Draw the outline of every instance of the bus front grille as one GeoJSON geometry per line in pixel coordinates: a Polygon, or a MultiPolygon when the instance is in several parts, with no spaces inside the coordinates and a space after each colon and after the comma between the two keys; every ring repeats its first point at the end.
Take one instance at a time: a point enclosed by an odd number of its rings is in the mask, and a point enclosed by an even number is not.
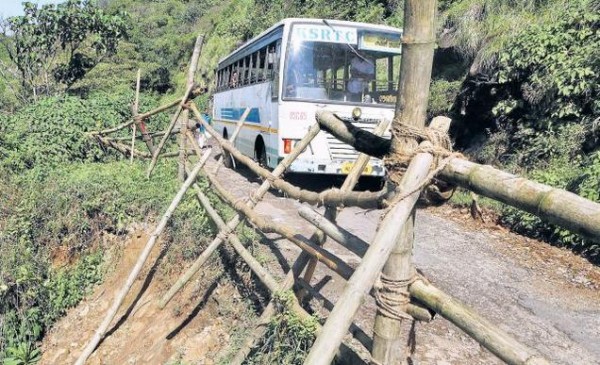
{"type": "MultiPolygon", "coordinates": [[[[327,132],[325,132],[328,146],[330,154],[332,160],[353,160],[357,158],[359,154],[353,147],[335,138],[334,136],[327,132]]],[[[353,122],[352,124],[355,126],[370,132],[372,132],[379,121],[374,119],[372,120],[365,120],[361,119],[360,122],[353,122]]],[[[386,137],[384,134],[384,138],[386,137]]]]}

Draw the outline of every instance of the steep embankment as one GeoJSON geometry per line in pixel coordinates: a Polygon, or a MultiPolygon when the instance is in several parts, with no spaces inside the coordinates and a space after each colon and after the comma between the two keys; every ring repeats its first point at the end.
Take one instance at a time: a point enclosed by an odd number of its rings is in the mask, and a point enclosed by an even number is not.
{"type": "MultiPolygon", "coordinates": [[[[134,284],[106,338],[87,363],[92,364],[119,364],[136,363],[145,364],[190,363],[213,364],[217,354],[230,345],[232,318],[246,310],[245,303],[239,301],[239,295],[233,285],[225,279],[219,264],[209,265],[199,276],[163,310],[158,309],[157,302],[166,289],[172,274],[164,269],[169,264],[162,253],[164,248],[159,243],[154,249],[138,281],[134,284]]],[[[104,234],[104,239],[111,247],[111,255],[105,257],[110,263],[105,280],[76,307],[70,310],[65,317],[56,323],[48,334],[42,347],[43,355],[40,364],[73,364],[103,318],[150,236],[140,227],[125,239],[116,239],[109,234],[104,234]]]]}

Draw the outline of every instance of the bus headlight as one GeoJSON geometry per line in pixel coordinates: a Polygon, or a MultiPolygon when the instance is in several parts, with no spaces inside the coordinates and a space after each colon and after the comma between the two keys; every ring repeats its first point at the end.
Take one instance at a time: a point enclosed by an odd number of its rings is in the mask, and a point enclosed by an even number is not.
{"type": "Polygon", "coordinates": [[[352,110],[352,118],[356,121],[361,118],[362,113],[361,109],[358,107],[357,107],[352,110]]]}

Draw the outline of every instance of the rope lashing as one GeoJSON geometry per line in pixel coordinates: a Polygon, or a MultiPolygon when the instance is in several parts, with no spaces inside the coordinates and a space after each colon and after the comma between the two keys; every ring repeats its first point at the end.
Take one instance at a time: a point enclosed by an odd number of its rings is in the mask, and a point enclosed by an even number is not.
{"type": "Polygon", "coordinates": [[[381,273],[374,286],[374,297],[377,304],[378,311],[384,316],[396,320],[409,319],[413,319],[412,316],[408,315],[405,310],[410,301],[410,295],[407,287],[419,278],[416,273],[412,275],[410,279],[406,280],[394,280],[381,273]]]}
{"type": "Polygon", "coordinates": [[[392,151],[384,160],[385,166],[389,173],[389,179],[396,184],[399,184],[405,171],[409,163],[414,156],[420,153],[430,153],[434,158],[431,171],[423,182],[413,190],[397,195],[389,205],[402,200],[432,183],[436,185],[435,176],[444,169],[453,158],[464,158],[462,154],[452,151],[452,144],[450,138],[446,132],[433,128],[420,128],[396,122],[391,131],[395,139],[407,139],[414,140],[418,145],[418,147],[392,151]],[[420,144],[425,141],[431,142],[429,144],[420,144]]]}

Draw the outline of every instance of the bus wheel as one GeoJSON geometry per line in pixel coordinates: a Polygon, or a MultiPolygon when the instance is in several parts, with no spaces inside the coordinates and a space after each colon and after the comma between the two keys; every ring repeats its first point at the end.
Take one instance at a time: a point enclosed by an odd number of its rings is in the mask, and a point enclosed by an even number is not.
{"type": "Polygon", "coordinates": [[[266,150],[264,143],[262,139],[258,139],[255,150],[255,159],[262,167],[267,168],[268,166],[266,150]]]}
{"type": "MultiPolygon", "coordinates": [[[[229,152],[224,149],[222,149],[222,153],[223,165],[227,168],[234,168],[235,166],[233,162],[233,158],[229,152]]],[[[228,134],[226,129],[224,129],[223,134],[223,138],[227,140],[228,138],[228,134]]]]}

